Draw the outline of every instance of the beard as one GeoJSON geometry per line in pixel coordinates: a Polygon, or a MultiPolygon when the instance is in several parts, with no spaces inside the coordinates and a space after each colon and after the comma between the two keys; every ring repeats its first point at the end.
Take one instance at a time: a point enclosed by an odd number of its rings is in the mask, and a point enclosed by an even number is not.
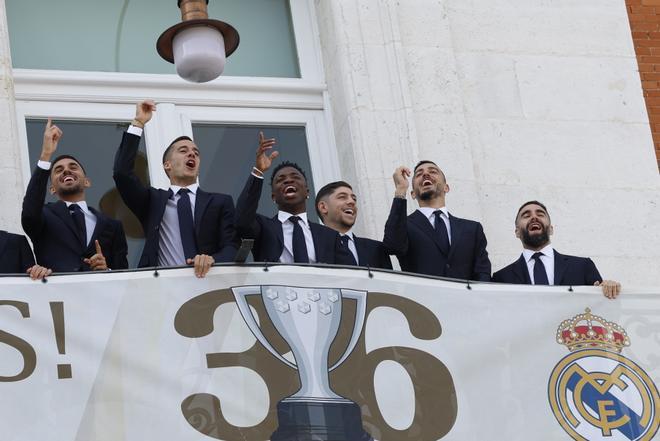
{"type": "Polygon", "coordinates": [[[522,235],[522,242],[526,245],[531,248],[537,249],[542,246],[549,242],[549,235],[546,226],[542,226],[542,229],[540,233],[533,235],[526,229],[523,230],[522,235]]]}
{"type": "Polygon", "coordinates": [[[63,196],[69,196],[78,194],[82,192],[83,190],[83,186],[81,185],[77,185],[69,188],[64,188],[60,187],[57,192],[58,195],[63,196]]]}

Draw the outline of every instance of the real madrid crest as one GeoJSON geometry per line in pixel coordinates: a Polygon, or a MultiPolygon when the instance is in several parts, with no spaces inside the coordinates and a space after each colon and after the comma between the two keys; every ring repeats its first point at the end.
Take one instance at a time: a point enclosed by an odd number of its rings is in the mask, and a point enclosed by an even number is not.
{"type": "Polygon", "coordinates": [[[630,341],[624,329],[618,325],[595,315],[587,308],[584,313],[562,322],[557,331],[557,342],[567,346],[571,353],[563,358],[553,369],[548,387],[550,405],[558,422],[574,440],[627,440],[644,441],[651,440],[660,426],[660,398],[656,386],[644,370],[635,363],[620,354],[624,347],[630,346],[630,341]]]}

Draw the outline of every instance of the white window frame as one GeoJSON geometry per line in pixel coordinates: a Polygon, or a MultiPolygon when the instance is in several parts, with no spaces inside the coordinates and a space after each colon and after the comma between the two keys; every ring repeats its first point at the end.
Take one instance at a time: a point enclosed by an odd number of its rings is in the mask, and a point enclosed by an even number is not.
{"type": "Polygon", "coordinates": [[[21,164],[26,185],[34,165],[29,162],[27,139],[26,119],[52,117],[57,120],[106,121],[130,121],[134,115],[135,103],[145,98],[152,98],[159,104],[155,117],[145,130],[145,137],[151,183],[155,187],[167,187],[169,183],[161,167],[160,158],[168,142],[178,135],[192,135],[192,123],[305,126],[313,181],[317,185],[341,178],[322,64],[320,43],[313,0],[289,0],[296,45],[301,78],[233,77],[225,76],[204,84],[189,83],[174,75],[105,72],[63,71],[27,69],[13,69],[21,164]]]}

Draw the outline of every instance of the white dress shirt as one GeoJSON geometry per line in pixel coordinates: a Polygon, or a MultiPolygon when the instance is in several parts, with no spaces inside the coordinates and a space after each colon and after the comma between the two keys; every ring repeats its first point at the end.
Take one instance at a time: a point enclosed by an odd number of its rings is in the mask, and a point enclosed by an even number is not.
{"type": "MultiPolygon", "coordinates": [[[[554,248],[549,244],[540,250],[542,254],[540,258],[545,268],[549,284],[550,285],[554,285],[554,248]]],[[[526,262],[529,275],[532,284],[535,284],[534,275],[534,267],[537,261],[532,257],[536,252],[536,251],[525,249],[524,248],[522,254],[526,262]]]]}
{"type": "MultiPolygon", "coordinates": [[[[96,224],[97,220],[95,215],[90,211],[85,201],[72,202],[64,201],[67,207],[74,203],[78,205],[81,209],[84,215],[86,232],[86,246],[90,243],[96,224]]],[[[39,160],[37,164],[38,167],[44,170],[50,170],[52,163],[49,161],[45,161],[39,160]]]]}
{"type": "MultiPolygon", "coordinates": [[[[293,214],[282,211],[278,211],[278,219],[282,225],[284,244],[283,250],[280,258],[280,262],[285,263],[294,263],[292,237],[294,224],[289,219],[293,214]]],[[[309,263],[316,263],[316,257],[313,239],[306,212],[295,215],[300,218],[299,223],[302,229],[304,235],[309,261],[309,263]]]]}
{"type": "Polygon", "coordinates": [[[425,207],[421,207],[417,209],[425,216],[426,216],[430,223],[435,229],[435,217],[434,212],[438,210],[442,211],[441,218],[444,222],[447,230],[449,242],[451,246],[451,228],[449,219],[449,215],[448,211],[446,207],[439,208],[425,207]]]}
{"type": "Polygon", "coordinates": [[[190,201],[194,222],[196,195],[200,184],[196,183],[186,187],[182,187],[174,185],[170,186],[173,195],[168,199],[159,228],[158,262],[159,266],[177,266],[186,265],[185,256],[180,232],[177,205],[181,195],[177,194],[181,188],[186,188],[190,191],[188,194],[190,201]]]}
{"type": "Polygon", "coordinates": [[[358,265],[360,265],[360,263],[355,243],[355,239],[354,235],[350,229],[349,231],[344,234],[339,234],[342,236],[346,236],[349,238],[348,243],[348,247],[350,251],[353,255],[358,265]]]}

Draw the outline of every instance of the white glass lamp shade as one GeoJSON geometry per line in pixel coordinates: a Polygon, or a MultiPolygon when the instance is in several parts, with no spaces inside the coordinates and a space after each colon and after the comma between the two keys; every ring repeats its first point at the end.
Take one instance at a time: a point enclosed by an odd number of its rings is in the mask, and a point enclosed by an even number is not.
{"type": "Polygon", "coordinates": [[[181,30],[174,36],[172,44],[174,61],[177,73],[182,78],[192,82],[201,83],[210,81],[222,74],[226,60],[224,39],[221,33],[213,27],[202,25],[181,30]]]}

